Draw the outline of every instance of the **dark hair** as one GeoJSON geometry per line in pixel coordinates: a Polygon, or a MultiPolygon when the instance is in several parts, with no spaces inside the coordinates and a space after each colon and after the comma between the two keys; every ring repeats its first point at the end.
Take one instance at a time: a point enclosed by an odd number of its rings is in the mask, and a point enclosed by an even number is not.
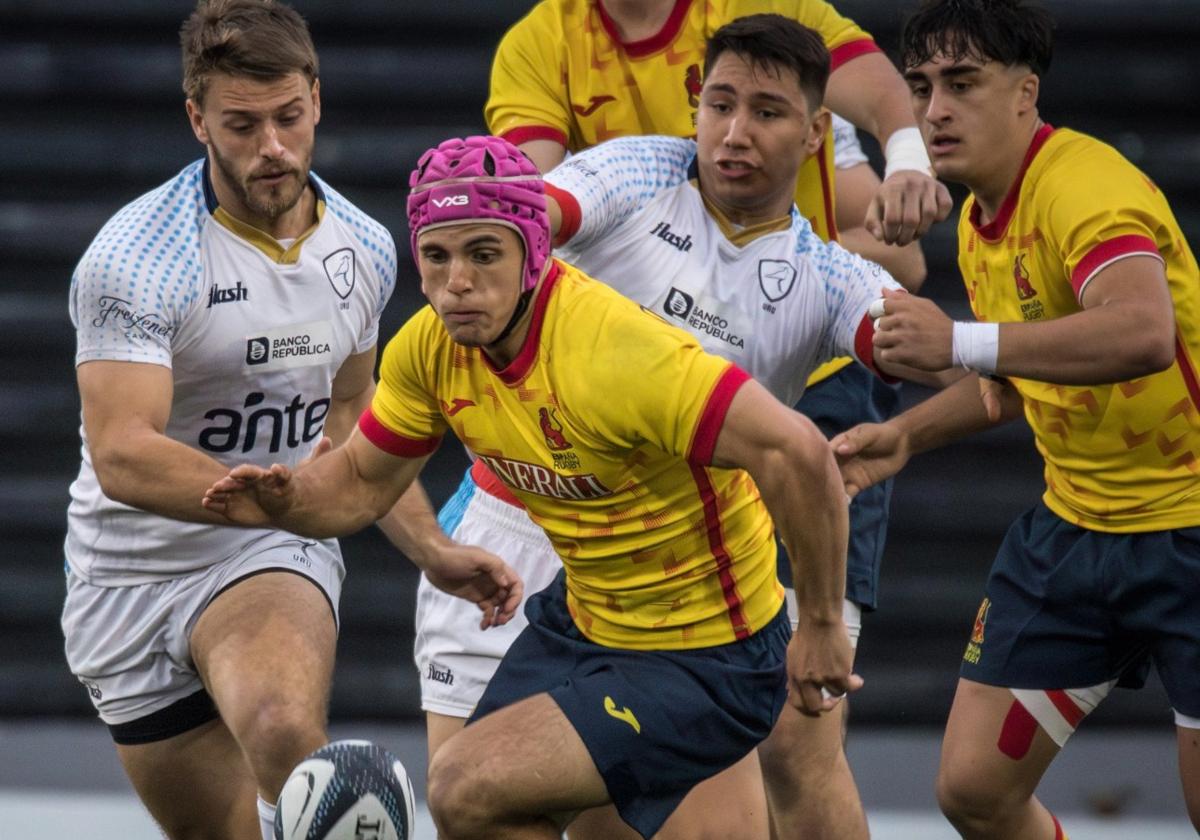
{"type": "Polygon", "coordinates": [[[705,78],[723,53],[732,52],[744,59],[753,67],[772,71],[778,68],[788,68],[795,73],[802,91],[808,99],[811,107],[815,108],[823,102],[831,64],[830,54],[819,34],[790,18],[775,14],[756,14],[738,18],[719,28],[708,41],[704,63],[705,78]]]}
{"type": "Polygon", "coordinates": [[[1009,67],[1024,65],[1042,77],[1050,67],[1052,55],[1054,20],[1046,9],[1023,0],[924,0],[906,22],[901,37],[901,63],[904,68],[914,67],[942,54],[955,61],[968,57],[997,61],[1009,67]]]}
{"type": "Polygon", "coordinates": [[[200,0],[194,12],[184,23],[180,32],[183,63],[183,91],[198,104],[202,104],[211,73],[218,73],[254,77],[264,80],[275,80],[294,72],[301,72],[311,84],[318,78],[318,59],[306,22],[294,9],[273,0],[200,0]]]}

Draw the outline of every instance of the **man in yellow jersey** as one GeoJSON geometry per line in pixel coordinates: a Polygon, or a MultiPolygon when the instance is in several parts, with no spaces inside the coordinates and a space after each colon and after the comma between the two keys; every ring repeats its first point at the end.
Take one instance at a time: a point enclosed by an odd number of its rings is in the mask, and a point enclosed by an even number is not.
{"type": "Polygon", "coordinates": [[[1052,22],[1047,12],[1022,0],[930,0],[909,20],[901,47],[905,73],[937,173],[972,189],[959,223],[959,264],[978,322],[952,322],[927,301],[885,295],[874,341],[878,358],[930,369],[957,366],[1005,379],[987,383],[982,403],[973,376],[882,426],[861,426],[835,442],[851,492],[899,469],[909,456],[1023,411],[1045,460],[1046,490],[1040,502],[1012,526],[999,552],[972,628],[945,737],[937,790],[942,810],[964,837],[1045,840],[1066,836],[1056,820],[1034,795],[1039,779],[1077,726],[1117,683],[1138,685],[1153,662],[1175,710],[1181,775],[1190,819],[1200,828],[1200,498],[1196,459],[1200,449],[1200,271],[1165,198],[1152,182],[1106,143],[1044,123],[1037,108],[1040,83],[1050,61],[1052,22]]]}
{"type": "Polygon", "coordinates": [[[409,216],[413,249],[430,306],[411,319],[387,346],[376,396],[349,443],[303,468],[240,466],[210,489],[204,505],[242,525],[277,523],[309,535],[351,532],[377,519],[402,495],[448,428],[486,463],[543,528],[563,561],[565,574],[527,603],[529,626],[512,646],[465,728],[442,746],[429,767],[429,806],[443,838],[557,837],[577,811],[611,803],[643,837],[652,837],[691,787],[741,758],[768,735],[789,693],[792,704],[810,714],[827,712],[862,681],[851,673],[851,650],[842,616],[847,513],[839,475],[826,441],[812,423],[778,402],[734,364],[704,352],[691,337],[549,254],[550,226],[541,177],[526,156],[499,137],[447,141],[423,155],[410,180],[409,216]],[[792,634],[776,578],[773,519],[792,558],[799,594],[799,628],[792,634]]]}

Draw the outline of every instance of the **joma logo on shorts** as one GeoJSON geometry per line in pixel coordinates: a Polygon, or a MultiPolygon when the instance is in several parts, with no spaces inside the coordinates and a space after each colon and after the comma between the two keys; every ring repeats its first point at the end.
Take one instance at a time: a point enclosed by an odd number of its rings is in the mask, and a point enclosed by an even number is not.
{"type": "Polygon", "coordinates": [[[439,670],[431,662],[428,668],[428,672],[426,678],[430,680],[448,685],[452,685],[454,681],[453,675],[451,669],[439,670]]]}

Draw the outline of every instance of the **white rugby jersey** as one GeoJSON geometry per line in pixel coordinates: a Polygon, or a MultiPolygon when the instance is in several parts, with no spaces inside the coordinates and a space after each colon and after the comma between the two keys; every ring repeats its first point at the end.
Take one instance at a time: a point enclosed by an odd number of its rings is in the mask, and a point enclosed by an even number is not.
{"type": "Polygon", "coordinates": [[[564,208],[564,231],[578,227],[557,255],[696,336],[706,350],[736,362],[786,405],[794,405],[804,391],[807,378],[818,365],[835,357],[851,355],[873,370],[872,323],[866,310],[883,288],[901,288],[884,269],[836,245],[822,241],[793,206],[788,229],[727,237],[688,177],[696,152],[695,141],[655,136],[619,138],[585,150],[548,173],[546,180],[564,208]]]}
{"type": "MultiPolygon", "coordinates": [[[[227,464],[294,464],[309,454],[322,435],[334,376],[348,356],[366,351],[376,344],[380,315],[395,285],[396,253],[390,233],[313,175],[310,180],[318,196],[318,225],[287,247],[232,218],[217,206],[204,161],[196,161],[171,180],[124,207],[100,230],[73,275],[69,311],[77,332],[76,365],[97,359],[159,364],[172,370],[174,394],[166,435],[227,464]]],[[[123,585],[159,580],[222,561],[269,531],[174,521],[113,501],[100,488],[82,427],[82,467],[71,487],[66,554],[73,571],[92,583],[123,585]]]]}

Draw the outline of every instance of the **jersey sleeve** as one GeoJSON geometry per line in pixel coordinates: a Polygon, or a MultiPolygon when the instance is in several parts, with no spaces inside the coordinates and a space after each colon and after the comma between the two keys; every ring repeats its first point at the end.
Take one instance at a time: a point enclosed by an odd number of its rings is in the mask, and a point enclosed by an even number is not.
{"type": "Polygon", "coordinates": [[[426,307],[411,318],[387,344],[380,366],[380,380],[370,406],[359,420],[359,430],[375,445],[390,454],[402,457],[420,457],[435,451],[447,427],[440,409],[436,391],[436,372],[431,360],[435,359],[439,349],[438,320],[430,308],[426,307]]]}
{"type": "Polygon", "coordinates": [[[645,136],[613,139],[574,155],[546,175],[547,193],[557,201],[562,212],[562,221],[555,244],[570,243],[563,256],[569,261],[572,254],[603,238],[661,191],[687,180],[689,167],[696,153],[695,142],[683,139],[657,136],[645,136]]]}
{"type": "Polygon", "coordinates": [[[864,54],[881,51],[871,36],[853,21],[837,12],[832,5],[824,0],[730,0],[727,20],[758,13],[775,13],[790,17],[820,34],[831,54],[831,69],[835,71],[847,62],[864,54]]]}
{"type": "Polygon", "coordinates": [[[699,465],[709,465],[731,400],[749,376],[731,362],[705,352],[690,335],[633,304],[605,318],[599,333],[604,339],[596,342],[588,369],[599,376],[584,384],[591,396],[587,421],[601,437],[623,448],[634,449],[646,443],[699,465]]]}
{"type": "Polygon", "coordinates": [[[488,99],[485,106],[485,119],[489,132],[502,137],[517,145],[533,140],[551,140],[568,147],[571,118],[564,74],[564,60],[559,49],[564,35],[557,31],[550,6],[542,5],[514,25],[502,38],[493,61],[488,99]]]}
{"type": "Polygon", "coordinates": [[[1081,299],[1088,283],[1105,268],[1117,261],[1132,256],[1151,256],[1163,260],[1157,244],[1158,235],[1165,225],[1162,215],[1163,201],[1157,187],[1140,171],[1107,147],[1100,147],[1048,172],[1045,185],[1040,185],[1039,194],[1046,197],[1049,234],[1059,250],[1077,300],[1081,299]]]}
{"type": "Polygon", "coordinates": [[[878,375],[883,376],[875,366],[873,344],[874,324],[868,312],[871,302],[879,298],[884,288],[902,292],[902,286],[881,266],[848,251],[838,244],[820,242],[809,255],[825,285],[826,328],[821,357],[826,359],[841,356],[852,356],[878,375]]]}
{"type": "Polygon", "coordinates": [[[76,365],[95,360],[130,361],[172,367],[172,345],[187,314],[200,295],[200,272],[198,259],[163,259],[152,262],[141,244],[130,239],[127,233],[134,224],[119,213],[100,233],[83,256],[73,275],[70,296],[70,315],[76,330],[76,365]],[[130,250],[135,250],[142,256],[127,258],[130,250]]]}
{"type": "Polygon", "coordinates": [[[832,131],[834,139],[834,163],[835,169],[844,170],[865,163],[869,162],[859,140],[856,128],[848,121],[836,114],[832,114],[832,131]]]}

